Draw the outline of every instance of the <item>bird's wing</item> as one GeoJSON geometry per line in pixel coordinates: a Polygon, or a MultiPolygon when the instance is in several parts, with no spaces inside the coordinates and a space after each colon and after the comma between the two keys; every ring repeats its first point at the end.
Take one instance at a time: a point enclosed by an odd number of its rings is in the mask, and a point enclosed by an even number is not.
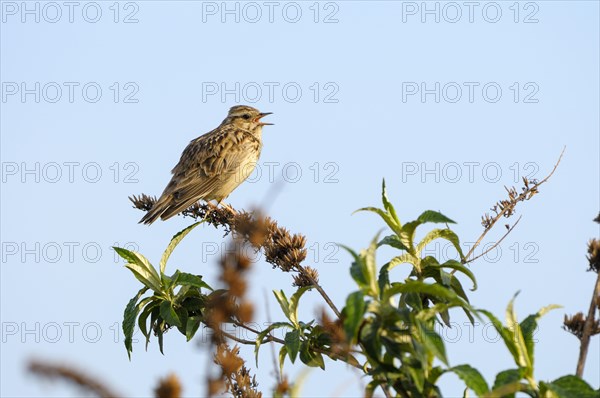
{"type": "Polygon", "coordinates": [[[260,141],[248,132],[236,129],[221,129],[215,130],[192,141],[184,151],[179,162],[173,170],[173,178],[165,190],[165,193],[172,194],[176,202],[186,202],[192,200],[191,204],[209,194],[219,187],[223,180],[230,178],[242,178],[234,174],[240,172],[239,167],[246,158],[249,151],[260,150],[260,141]]]}

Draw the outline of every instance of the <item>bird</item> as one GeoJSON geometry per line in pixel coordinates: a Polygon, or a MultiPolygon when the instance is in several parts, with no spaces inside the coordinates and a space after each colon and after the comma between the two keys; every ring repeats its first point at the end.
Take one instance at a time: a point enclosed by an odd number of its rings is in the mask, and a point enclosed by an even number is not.
{"type": "Polygon", "coordinates": [[[217,128],[191,141],[184,150],[177,165],[172,169],[172,178],[157,201],[139,222],[149,225],[160,218],[164,221],[185,210],[200,200],[208,202],[215,200],[219,204],[226,198],[253,172],[260,155],[262,147],[262,126],[273,125],[260,120],[273,112],[262,112],[252,107],[244,105],[238,105],[230,108],[227,116],[217,128]]]}

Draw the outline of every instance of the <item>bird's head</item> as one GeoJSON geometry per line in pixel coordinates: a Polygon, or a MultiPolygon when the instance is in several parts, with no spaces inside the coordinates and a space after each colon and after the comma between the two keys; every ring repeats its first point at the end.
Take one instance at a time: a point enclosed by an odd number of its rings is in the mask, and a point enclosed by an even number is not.
{"type": "Polygon", "coordinates": [[[223,122],[223,124],[232,124],[242,129],[253,131],[257,128],[261,128],[265,125],[272,125],[272,123],[266,123],[261,121],[262,118],[272,113],[270,112],[262,113],[258,110],[249,106],[239,105],[231,108],[226,119],[223,122]]]}

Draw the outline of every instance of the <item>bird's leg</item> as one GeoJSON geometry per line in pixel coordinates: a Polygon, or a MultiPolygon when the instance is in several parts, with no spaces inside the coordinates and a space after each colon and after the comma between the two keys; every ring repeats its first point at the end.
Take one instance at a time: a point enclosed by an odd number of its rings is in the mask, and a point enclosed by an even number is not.
{"type": "Polygon", "coordinates": [[[219,205],[223,208],[229,211],[232,215],[236,215],[237,213],[238,212],[231,207],[225,203],[221,201],[219,201],[218,204],[219,205]]]}

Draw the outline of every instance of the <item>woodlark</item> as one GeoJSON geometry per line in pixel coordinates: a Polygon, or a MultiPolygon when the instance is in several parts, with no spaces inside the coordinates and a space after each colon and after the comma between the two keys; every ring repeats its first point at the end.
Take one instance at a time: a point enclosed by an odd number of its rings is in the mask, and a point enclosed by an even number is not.
{"type": "Polygon", "coordinates": [[[262,146],[261,134],[263,126],[273,124],[261,122],[261,118],[272,113],[262,113],[256,109],[248,106],[234,106],[229,111],[228,115],[217,128],[191,141],[183,152],[179,161],[172,171],[173,177],[158,200],[147,214],[141,219],[140,223],[150,224],[159,218],[166,220],[183,211],[200,200],[208,201],[215,200],[219,203],[223,200],[252,173],[259,158],[262,146]]]}

